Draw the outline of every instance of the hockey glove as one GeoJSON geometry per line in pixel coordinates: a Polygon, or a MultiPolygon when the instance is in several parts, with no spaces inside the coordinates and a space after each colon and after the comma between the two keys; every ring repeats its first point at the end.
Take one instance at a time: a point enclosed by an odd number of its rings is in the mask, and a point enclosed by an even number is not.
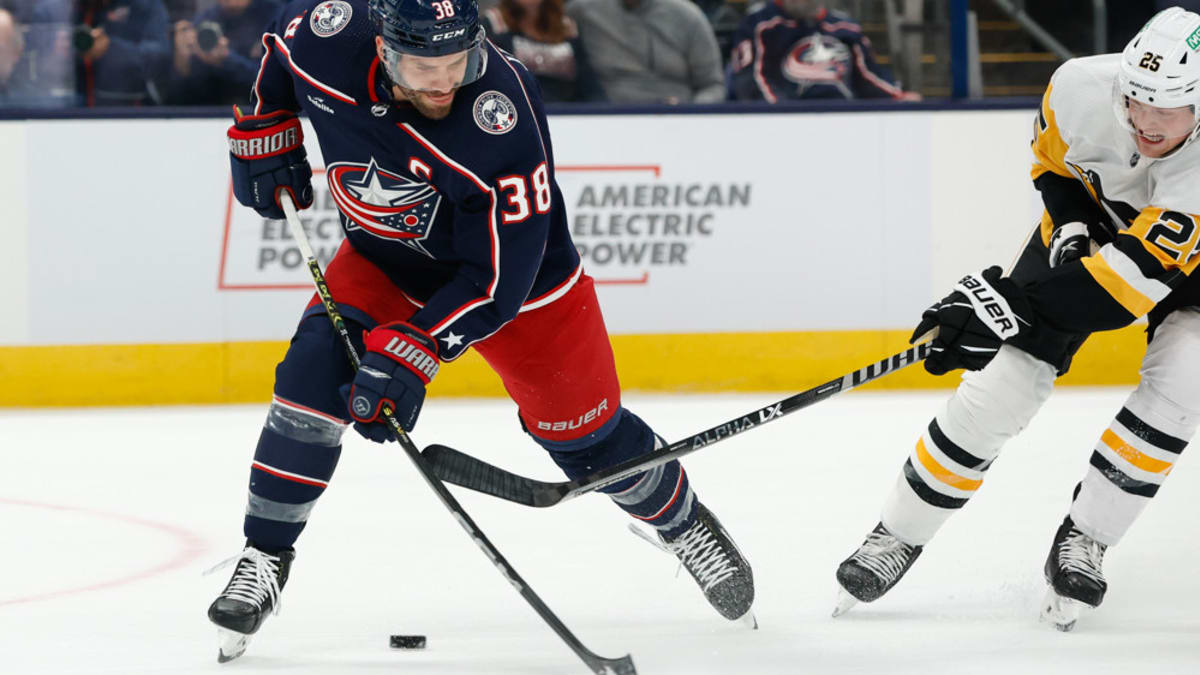
{"type": "Polygon", "coordinates": [[[298,209],[308,208],[313,203],[312,173],[303,144],[303,136],[299,119],[291,112],[283,111],[257,116],[243,115],[235,105],[234,110],[236,121],[227,132],[230,150],[231,171],[234,194],[240,203],[253,208],[264,218],[281,219],[286,218],[279,202],[279,194],[284,191],[290,193],[298,209]]]}
{"type": "Polygon", "coordinates": [[[1082,258],[1090,253],[1090,238],[1087,225],[1081,222],[1069,222],[1055,229],[1050,237],[1048,263],[1051,268],[1082,258]]]}
{"type": "Polygon", "coordinates": [[[931,345],[930,355],[924,361],[925,369],[932,374],[941,375],[955,369],[979,370],[988,364],[1004,341],[1030,328],[1034,315],[1023,291],[1010,279],[1001,277],[1001,267],[991,266],[978,275],[968,275],[955,284],[955,291],[930,307],[922,315],[922,319],[909,341],[914,342],[934,328],[939,330],[931,345]]]}
{"type": "Polygon", "coordinates": [[[392,409],[398,422],[405,431],[411,431],[415,426],[426,392],[426,386],[437,373],[439,366],[437,342],[429,334],[404,321],[382,325],[369,332],[365,342],[366,352],[348,392],[348,408],[358,433],[375,442],[384,442],[392,438],[392,432],[382,414],[382,408],[385,404],[392,409]]]}

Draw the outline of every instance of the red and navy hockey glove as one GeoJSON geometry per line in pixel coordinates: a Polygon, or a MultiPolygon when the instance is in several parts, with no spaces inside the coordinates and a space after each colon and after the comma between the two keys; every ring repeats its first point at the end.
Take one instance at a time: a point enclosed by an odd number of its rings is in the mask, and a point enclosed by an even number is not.
{"type": "Polygon", "coordinates": [[[421,409],[427,386],[439,369],[438,348],[436,340],[426,332],[405,322],[395,322],[379,326],[368,333],[365,343],[366,352],[348,392],[348,406],[356,431],[370,440],[384,442],[392,438],[392,432],[381,415],[382,406],[386,403],[394,412],[397,420],[405,431],[412,431],[421,409]]]}
{"type": "Polygon", "coordinates": [[[236,122],[227,132],[230,151],[231,171],[234,194],[240,203],[253,208],[264,218],[285,219],[278,197],[283,190],[289,192],[298,209],[306,208],[312,204],[313,196],[311,181],[312,173],[303,144],[303,135],[299,119],[287,110],[256,116],[244,115],[234,106],[236,122]]]}
{"type": "Polygon", "coordinates": [[[939,331],[931,344],[930,354],[924,361],[924,368],[933,375],[940,375],[955,369],[980,370],[992,360],[1003,342],[1030,328],[1034,315],[1023,291],[1011,280],[1002,276],[1001,267],[991,266],[978,275],[968,275],[955,284],[955,291],[930,307],[922,315],[922,319],[909,341],[914,342],[936,327],[939,331]]]}

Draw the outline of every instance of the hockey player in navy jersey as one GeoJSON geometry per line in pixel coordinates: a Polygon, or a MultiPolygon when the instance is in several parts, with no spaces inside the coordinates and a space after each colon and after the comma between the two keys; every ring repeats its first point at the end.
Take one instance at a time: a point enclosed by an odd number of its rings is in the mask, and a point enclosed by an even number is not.
{"type": "MultiPolygon", "coordinates": [[[[311,176],[297,114],[306,112],[316,132],[346,239],[326,270],[327,281],[363,360],[356,375],[318,299],[312,298],[276,374],[273,400],[253,458],[244,533],[248,540],[228,585],[207,611],[221,631],[220,661],[236,658],[278,603],[294,557],[294,544],[334,472],[348,424],[365,437],[382,443],[392,437],[379,412],[386,403],[406,430],[412,430],[439,365],[473,347],[498,374],[515,403],[524,429],[572,479],[651,451],[662,439],[622,404],[613,356],[591,278],[584,271],[571,239],[538,84],[523,65],[485,40],[475,0],[294,0],[265,32],[262,64],[249,110],[235,110],[236,122],[228,131],[235,196],[266,218],[284,218],[278,196],[287,192],[302,208],[312,204],[311,176]]],[[[604,489],[618,506],[650,527],[687,568],[714,607],[727,619],[748,618],[753,600],[752,570],[714,515],[699,502],[680,463],[674,461],[604,489]]]]}
{"type": "Polygon", "coordinates": [[[893,81],[890,73],[876,63],[869,39],[863,34],[861,26],[842,13],[829,10],[815,0],[770,0],[759,9],[743,18],[734,37],[731,58],[730,97],[737,100],[765,100],[771,103],[788,100],[881,98],[915,100],[919,95],[905,91],[893,81]]]}

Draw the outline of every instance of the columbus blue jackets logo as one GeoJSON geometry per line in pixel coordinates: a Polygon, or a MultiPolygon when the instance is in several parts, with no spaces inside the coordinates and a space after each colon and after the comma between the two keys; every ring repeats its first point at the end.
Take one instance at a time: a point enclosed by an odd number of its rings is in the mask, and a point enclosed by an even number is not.
{"type": "Polygon", "coordinates": [[[500,92],[494,90],[485,92],[478,97],[473,106],[474,119],[479,127],[484,131],[490,134],[497,135],[507,133],[517,124],[517,114],[515,106],[509,98],[500,92]]]}
{"type": "Polygon", "coordinates": [[[347,230],[360,229],[374,236],[403,243],[426,255],[430,255],[421,243],[429,234],[440,204],[441,196],[431,185],[382,169],[372,157],[369,164],[338,162],[327,166],[326,174],[332,196],[346,220],[347,230]]]}
{"type": "Polygon", "coordinates": [[[333,0],[327,2],[323,2],[313,9],[310,19],[310,27],[313,33],[320,37],[329,37],[338,33],[349,24],[353,10],[350,4],[342,0],[333,0]]]}
{"type": "Polygon", "coordinates": [[[787,54],[781,67],[782,74],[790,81],[797,84],[798,93],[803,94],[805,90],[815,85],[830,85],[839,89],[845,98],[854,98],[849,86],[851,67],[851,53],[846,44],[830,36],[815,33],[797,42],[787,54]]]}

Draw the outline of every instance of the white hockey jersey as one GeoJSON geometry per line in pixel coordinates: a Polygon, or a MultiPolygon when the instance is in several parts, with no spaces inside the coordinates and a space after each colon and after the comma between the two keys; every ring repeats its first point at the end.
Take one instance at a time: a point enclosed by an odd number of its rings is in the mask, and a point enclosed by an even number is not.
{"type": "MultiPolygon", "coordinates": [[[[1034,129],[1032,178],[1036,180],[1047,172],[1080,181],[1111,222],[1110,240],[1096,253],[1080,261],[1096,288],[1092,288],[1077,270],[1071,282],[1061,286],[1075,296],[1051,303],[1083,303],[1103,313],[1094,323],[1069,321],[1069,327],[1089,331],[1121,326],[1148,312],[1186,279],[1200,262],[1200,142],[1192,142],[1160,159],[1139,156],[1131,132],[1121,126],[1114,112],[1113,86],[1119,65],[1119,53],[1067,60],[1055,73],[1045,93],[1034,129]],[[1102,297],[1088,304],[1090,294],[1101,291],[1119,305],[1119,309],[1102,297]]],[[[1047,211],[1042,220],[1043,241],[1047,243],[1055,225],[1047,211]]],[[[1040,283],[1043,300],[1050,287],[1040,283]]]]}

